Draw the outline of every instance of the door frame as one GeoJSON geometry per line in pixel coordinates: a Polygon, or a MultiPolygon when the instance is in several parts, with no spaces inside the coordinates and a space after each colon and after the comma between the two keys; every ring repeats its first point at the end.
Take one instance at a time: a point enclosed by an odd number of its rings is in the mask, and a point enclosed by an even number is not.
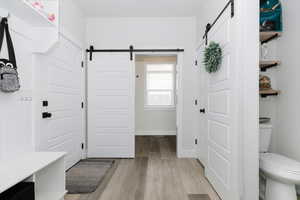
{"type": "MultiPolygon", "coordinates": [[[[44,145],[42,142],[42,136],[39,130],[42,130],[43,122],[44,120],[41,119],[41,113],[48,110],[40,104],[46,99],[48,94],[46,89],[45,91],[41,85],[47,84],[41,75],[40,77],[39,74],[44,74],[46,69],[39,67],[34,70],[33,79],[34,86],[33,88],[35,92],[33,102],[33,116],[34,120],[33,121],[33,142],[35,151],[41,151],[44,145]]],[[[81,62],[74,67],[80,67],[82,71],[81,76],[80,85],[81,83],[81,98],[85,105],[85,79],[86,81],[85,74],[86,69],[85,66],[85,51],[82,45],[78,42],[73,39],[70,34],[66,33],[60,33],[60,38],[59,42],[61,42],[61,38],[62,38],[74,46],[79,50],[81,55],[81,59],[83,63],[83,68],[81,62]]],[[[82,110],[82,116],[81,120],[82,126],[80,137],[81,142],[84,142],[86,139],[86,119],[85,114],[86,116],[86,108],[84,107],[82,110]]],[[[33,66],[37,67],[36,66],[39,59],[42,54],[33,54],[33,66]]],[[[79,157],[82,159],[86,158],[86,149],[81,149],[79,157]]],[[[45,53],[48,54],[49,52],[45,53]]]]}
{"type": "MultiPolygon", "coordinates": [[[[183,152],[182,146],[183,136],[182,127],[183,121],[182,123],[183,107],[183,96],[182,77],[182,73],[184,62],[184,52],[145,52],[147,53],[140,52],[142,53],[133,53],[134,57],[133,61],[134,61],[133,65],[134,69],[134,79],[133,84],[134,90],[134,100],[135,102],[136,94],[136,89],[135,91],[136,83],[135,74],[136,64],[135,60],[137,55],[148,55],[152,56],[165,55],[176,55],[177,57],[177,64],[176,68],[179,74],[178,87],[178,95],[176,99],[177,106],[176,107],[176,123],[177,127],[176,140],[176,151],[177,157],[181,157],[179,156],[182,155],[182,150],[183,152]]],[[[134,132],[136,132],[135,125],[135,114],[134,116],[134,132]]],[[[165,47],[160,47],[163,49],[169,49],[171,48],[165,47]]],[[[134,111],[133,112],[135,113],[135,106],[133,107],[134,111]]],[[[145,49],[149,49],[146,46],[145,49]]]]}

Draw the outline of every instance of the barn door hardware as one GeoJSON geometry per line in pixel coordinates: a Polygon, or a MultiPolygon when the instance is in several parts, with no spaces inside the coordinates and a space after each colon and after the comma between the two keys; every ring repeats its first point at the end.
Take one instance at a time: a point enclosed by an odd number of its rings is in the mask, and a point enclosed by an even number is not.
{"type": "Polygon", "coordinates": [[[230,5],[231,11],[231,18],[233,18],[235,14],[234,9],[234,0],[229,0],[225,7],[223,9],[219,14],[212,24],[208,23],[206,26],[205,35],[204,33],[203,39],[205,39],[205,43],[207,46],[208,42],[208,33],[221,17],[230,5]]]}
{"type": "Polygon", "coordinates": [[[42,115],[43,120],[44,119],[53,117],[52,116],[52,114],[47,112],[43,112],[42,115]]]}
{"type": "Polygon", "coordinates": [[[167,52],[184,52],[184,49],[179,49],[181,48],[175,49],[134,49],[134,46],[132,45],[128,48],[130,49],[94,49],[93,45],[92,47],[91,45],[90,48],[85,51],[88,53],[89,53],[89,60],[92,61],[93,57],[93,53],[105,53],[109,52],[113,53],[120,52],[126,52],[130,53],[130,60],[133,60],[133,53],[137,53],[158,52],[162,52],[160,53],[167,52]]]}

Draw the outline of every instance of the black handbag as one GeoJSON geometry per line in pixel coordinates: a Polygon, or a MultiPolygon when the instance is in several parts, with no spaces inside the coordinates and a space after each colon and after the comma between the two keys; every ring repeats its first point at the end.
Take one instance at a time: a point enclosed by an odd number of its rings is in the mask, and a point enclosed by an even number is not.
{"type": "Polygon", "coordinates": [[[9,59],[3,59],[5,58],[0,59],[0,90],[3,92],[7,93],[11,93],[19,90],[20,88],[20,83],[17,70],[17,66],[15,54],[12,40],[9,31],[8,21],[7,18],[2,18],[0,26],[0,53],[2,48],[2,47],[5,35],[6,35],[6,39],[8,52],[9,59]]]}

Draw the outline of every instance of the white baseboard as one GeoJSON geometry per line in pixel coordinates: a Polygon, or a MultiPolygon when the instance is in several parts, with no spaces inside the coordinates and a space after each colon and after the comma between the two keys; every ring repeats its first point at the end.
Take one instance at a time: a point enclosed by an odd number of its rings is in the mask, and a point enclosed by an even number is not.
{"type": "Polygon", "coordinates": [[[196,150],[194,149],[179,149],[178,153],[178,157],[181,158],[196,158],[196,150]]]}
{"type": "Polygon", "coordinates": [[[173,136],[177,135],[177,132],[175,131],[138,131],[134,134],[137,136],[173,136]]]}

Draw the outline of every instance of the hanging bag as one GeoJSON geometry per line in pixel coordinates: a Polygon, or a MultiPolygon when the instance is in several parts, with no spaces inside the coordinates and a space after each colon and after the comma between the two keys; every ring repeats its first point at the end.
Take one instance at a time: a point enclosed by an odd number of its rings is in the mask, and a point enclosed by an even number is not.
{"type": "Polygon", "coordinates": [[[7,93],[11,93],[19,90],[20,88],[20,84],[17,69],[15,54],[12,40],[9,32],[9,28],[7,18],[2,18],[0,26],[0,52],[1,52],[4,39],[4,38],[6,34],[6,38],[8,54],[9,59],[0,59],[0,90],[3,92],[7,93]]]}

